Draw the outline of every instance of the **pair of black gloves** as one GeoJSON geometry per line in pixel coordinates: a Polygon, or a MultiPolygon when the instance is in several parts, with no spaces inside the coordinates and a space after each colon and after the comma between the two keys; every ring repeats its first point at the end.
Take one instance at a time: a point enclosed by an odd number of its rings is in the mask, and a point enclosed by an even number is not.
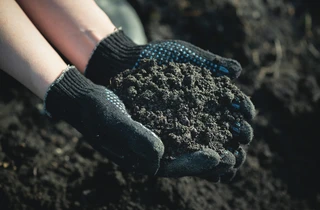
{"type": "MultiPolygon", "coordinates": [[[[227,181],[232,178],[247,156],[244,150],[230,151],[226,149],[222,155],[211,149],[206,149],[177,157],[168,164],[160,166],[160,161],[165,149],[161,139],[150,130],[138,122],[133,120],[127,112],[125,106],[116,95],[105,87],[109,82],[110,78],[127,69],[138,68],[141,59],[155,59],[159,65],[165,65],[169,62],[188,63],[212,70],[212,76],[226,75],[232,79],[239,77],[242,69],[238,62],[218,56],[203,50],[189,43],[178,40],[152,42],[146,45],[137,45],[124,34],[122,30],[118,30],[101,41],[94,50],[87,66],[84,77],[74,66],[69,66],[50,87],[47,92],[44,103],[46,114],[53,118],[66,121],[80,132],[95,149],[125,169],[145,174],[171,177],[196,176],[211,178],[216,181],[223,180],[227,181]]],[[[236,111],[248,118],[252,117],[254,112],[251,101],[242,101],[229,107],[237,107],[236,111]]],[[[247,126],[242,128],[240,123],[239,131],[251,136],[247,126]]],[[[248,139],[248,144],[252,137],[245,136],[244,139],[248,139]]]]}

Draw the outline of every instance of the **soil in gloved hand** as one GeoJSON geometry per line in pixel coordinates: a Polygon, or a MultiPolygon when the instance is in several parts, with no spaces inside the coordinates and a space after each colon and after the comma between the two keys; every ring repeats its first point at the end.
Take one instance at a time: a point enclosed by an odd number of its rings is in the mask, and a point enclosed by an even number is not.
{"type": "Polygon", "coordinates": [[[125,104],[128,111],[133,119],[141,123],[154,132],[160,137],[165,146],[164,159],[171,159],[183,154],[190,153],[208,147],[221,154],[222,149],[228,147],[228,148],[237,149],[239,144],[233,140],[234,136],[230,127],[237,122],[241,122],[243,118],[242,114],[233,111],[231,105],[234,100],[242,100],[246,96],[225,76],[217,77],[213,77],[209,70],[188,64],[183,64],[171,63],[167,66],[158,65],[154,60],[144,60],[138,69],[127,70],[111,79],[109,88],[113,90],[125,104]]]}

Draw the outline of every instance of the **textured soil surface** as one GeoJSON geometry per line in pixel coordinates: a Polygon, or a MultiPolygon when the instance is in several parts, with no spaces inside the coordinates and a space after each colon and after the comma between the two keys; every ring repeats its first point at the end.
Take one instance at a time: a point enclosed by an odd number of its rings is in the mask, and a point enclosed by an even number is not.
{"type": "Polygon", "coordinates": [[[148,177],[122,172],[113,163],[102,157],[85,143],[79,133],[63,122],[51,122],[40,114],[41,101],[7,75],[0,71],[0,210],[43,209],[100,209],[111,209],[142,210],[146,209],[167,210],[191,209],[242,210],[313,210],[320,209],[320,187],[318,166],[320,159],[318,146],[319,142],[320,94],[320,33],[318,1],[308,0],[250,0],[246,1],[226,0],[199,1],[181,0],[130,0],[143,21],[149,40],[170,39],[183,39],[217,54],[238,60],[244,68],[243,72],[236,82],[237,86],[252,99],[258,111],[253,123],[255,137],[248,148],[247,159],[231,184],[215,184],[199,178],[188,177],[177,179],[148,177]]]}
{"type": "MultiPolygon", "coordinates": [[[[240,101],[245,98],[244,94],[226,77],[213,77],[209,70],[188,64],[179,64],[171,63],[167,66],[158,66],[156,62],[146,60],[138,69],[132,70],[127,70],[117,76],[113,79],[109,88],[113,90],[122,99],[133,119],[145,125],[157,134],[161,139],[166,147],[165,151],[164,158],[173,158],[183,154],[193,152],[208,147],[216,151],[221,155],[224,148],[231,144],[233,136],[231,126],[238,122],[242,122],[242,115],[232,110],[231,103],[236,99],[240,101]]],[[[239,145],[235,144],[233,149],[237,149],[239,145]]]]}

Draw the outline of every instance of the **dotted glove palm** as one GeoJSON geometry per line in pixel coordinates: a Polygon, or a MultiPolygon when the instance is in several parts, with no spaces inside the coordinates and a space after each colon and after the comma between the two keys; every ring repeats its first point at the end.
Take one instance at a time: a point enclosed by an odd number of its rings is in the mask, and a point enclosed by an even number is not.
{"type": "MultiPolygon", "coordinates": [[[[119,30],[107,37],[98,44],[90,59],[86,69],[85,76],[97,84],[108,86],[110,78],[127,69],[139,68],[142,59],[155,59],[159,65],[166,65],[170,62],[181,63],[190,63],[196,66],[202,67],[210,70],[213,76],[227,76],[232,79],[237,78],[240,74],[242,69],[239,63],[234,60],[221,57],[204,50],[184,41],[176,40],[160,41],[152,42],[146,45],[137,45],[133,42],[120,30],[119,30]]],[[[247,153],[240,147],[236,150],[227,147],[221,155],[211,149],[203,150],[191,154],[187,154],[177,158],[168,165],[161,166],[158,175],[171,177],[192,176],[201,176],[210,177],[215,181],[232,179],[238,169],[244,162],[247,153]]],[[[237,112],[243,115],[245,120],[251,120],[254,115],[254,107],[248,97],[242,100],[235,98],[228,106],[231,112],[237,112]]],[[[234,124],[231,128],[235,141],[242,144],[249,144],[253,136],[251,126],[245,121],[234,124]]]]}
{"type": "Polygon", "coordinates": [[[157,172],[164,149],[162,141],[152,132],[141,124],[133,120],[127,112],[124,105],[113,92],[102,86],[94,84],[79,73],[75,67],[69,67],[50,87],[46,94],[44,107],[48,116],[58,120],[64,120],[77,129],[94,148],[122,167],[131,170],[153,175],[157,172]]]}

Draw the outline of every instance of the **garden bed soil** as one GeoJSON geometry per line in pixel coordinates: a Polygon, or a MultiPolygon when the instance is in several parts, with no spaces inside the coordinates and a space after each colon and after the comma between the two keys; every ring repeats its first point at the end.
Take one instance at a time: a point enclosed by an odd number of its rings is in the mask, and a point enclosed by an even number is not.
{"type": "Polygon", "coordinates": [[[80,134],[64,122],[52,122],[40,113],[42,106],[41,101],[10,77],[0,70],[0,210],[43,209],[140,209],[157,209],[161,210],[176,209],[267,210],[273,209],[282,210],[314,210],[320,208],[320,175],[316,165],[320,162],[318,153],[320,105],[320,29],[315,1],[290,0],[286,1],[270,0],[254,0],[244,1],[226,0],[200,1],[178,0],[173,1],[147,0],[130,0],[143,21],[149,40],[155,40],[172,38],[185,40],[217,54],[238,60],[245,69],[236,84],[245,93],[250,96],[257,109],[257,115],[253,122],[255,137],[247,149],[247,159],[232,182],[227,184],[210,182],[201,178],[187,177],[177,179],[150,177],[124,172],[85,143],[80,134]]]}

